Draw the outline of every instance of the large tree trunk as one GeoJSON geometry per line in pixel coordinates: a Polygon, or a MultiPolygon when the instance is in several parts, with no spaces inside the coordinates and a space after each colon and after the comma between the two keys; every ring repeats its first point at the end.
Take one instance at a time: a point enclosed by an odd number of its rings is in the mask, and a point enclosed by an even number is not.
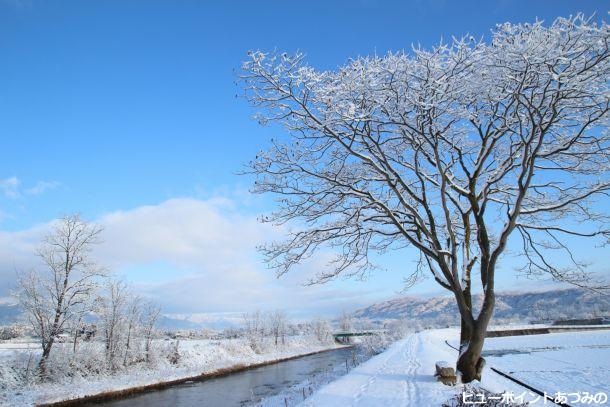
{"type": "Polygon", "coordinates": [[[485,337],[485,329],[482,329],[477,322],[474,328],[470,329],[462,323],[461,339],[460,344],[460,354],[457,363],[457,371],[461,373],[461,379],[463,383],[468,383],[474,380],[481,380],[481,376],[485,361],[481,356],[485,337]]]}
{"type": "MultiPolygon", "coordinates": [[[[471,328],[470,330],[468,324],[465,319],[461,314],[460,318],[461,322],[460,333],[460,353],[461,355],[462,344],[470,341],[471,333],[471,328]]],[[[462,292],[463,293],[464,301],[470,313],[472,313],[472,299],[471,294],[470,287],[467,285],[462,292]]]]}
{"type": "Polygon", "coordinates": [[[492,291],[486,292],[482,308],[478,318],[474,322],[471,326],[465,323],[462,317],[459,355],[456,368],[461,375],[461,379],[463,383],[468,383],[475,380],[481,380],[482,371],[486,362],[481,356],[488,325],[491,319],[495,303],[495,296],[492,291]]]}

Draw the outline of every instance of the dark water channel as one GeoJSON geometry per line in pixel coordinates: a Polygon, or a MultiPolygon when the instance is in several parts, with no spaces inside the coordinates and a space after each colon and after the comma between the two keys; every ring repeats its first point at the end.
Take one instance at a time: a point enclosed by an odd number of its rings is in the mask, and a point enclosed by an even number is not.
{"type": "Polygon", "coordinates": [[[128,407],[168,406],[175,407],[208,406],[242,406],[255,403],[274,396],[288,392],[294,398],[302,392],[306,394],[310,386],[303,383],[320,382],[344,374],[351,365],[354,357],[352,349],[344,348],[336,350],[320,353],[239,372],[225,376],[177,385],[161,390],[144,393],[121,399],[97,403],[83,404],[87,406],[128,407]]]}

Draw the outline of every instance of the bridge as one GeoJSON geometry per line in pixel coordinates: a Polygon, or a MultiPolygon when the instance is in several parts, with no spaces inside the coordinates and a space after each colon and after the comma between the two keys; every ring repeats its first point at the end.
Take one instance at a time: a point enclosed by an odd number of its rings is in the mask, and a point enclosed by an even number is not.
{"type": "Polygon", "coordinates": [[[333,334],[334,340],[339,343],[349,343],[352,337],[372,336],[377,334],[384,333],[386,330],[369,330],[371,331],[366,331],[344,332],[338,332],[333,334]]]}

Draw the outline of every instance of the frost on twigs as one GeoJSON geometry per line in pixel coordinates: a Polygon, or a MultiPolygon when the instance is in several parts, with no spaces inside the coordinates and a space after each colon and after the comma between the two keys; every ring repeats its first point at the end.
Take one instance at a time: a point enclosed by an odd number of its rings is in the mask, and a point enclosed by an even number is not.
{"type": "MultiPolygon", "coordinates": [[[[257,110],[257,119],[264,123],[275,121],[284,126],[291,136],[272,142],[271,148],[251,162],[246,170],[257,177],[253,192],[277,194],[279,208],[265,219],[278,224],[297,222],[300,227],[285,240],[267,245],[261,250],[281,275],[325,245],[338,255],[317,277],[321,283],[342,273],[361,274],[373,267],[370,253],[411,246],[422,252],[421,263],[438,283],[451,290],[469,287],[472,268],[481,268],[484,288],[512,231],[522,262],[517,262],[521,272],[530,275],[545,273],[556,279],[582,286],[606,287],[592,280],[583,263],[574,256],[566,240],[588,237],[596,239],[598,244],[607,244],[610,234],[602,203],[609,191],[608,79],[608,24],[596,23],[581,15],[558,19],[548,28],[541,23],[497,25],[489,43],[466,36],[429,49],[415,48],[408,52],[392,52],[382,56],[360,57],[335,70],[320,71],[306,64],[303,54],[251,52],[240,77],[246,97],[257,110]]],[[[416,272],[407,284],[422,275],[416,272]]]]}
{"type": "Polygon", "coordinates": [[[488,42],[464,36],[428,49],[414,48],[408,52],[391,52],[383,56],[360,57],[335,70],[321,71],[306,64],[303,55],[253,52],[243,66],[241,81],[246,97],[266,122],[276,122],[286,128],[286,136],[273,140],[267,150],[250,163],[245,171],[257,178],[252,191],[277,196],[277,208],[265,220],[291,229],[284,241],[271,242],[260,250],[280,277],[321,250],[336,256],[320,268],[312,283],[323,283],[340,275],[363,277],[374,269],[375,256],[408,247],[421,253],[416,267],[404,265],[405,285],[412,285],[425,273],[454,295],[460,313],[463,337],[469,344],[460,357],[461,370],[468,381],[476,379],[476,367],[495,304],[495,272],[507,250],[517,256],[513,267],[527,276],[543,276],[599,291],[609,289],[607,281],[599,281],[573,251],[577,239],[589,239],[590,244],[605,245],[610,242],[610,218],[607,211],[610,188],[609,80],[610,74],[609,25],[580,15],[545,24],[498,24],[488,42]],[[485,296],[479,313],[472,310],[473,276],[477,276],[485,296]]]}

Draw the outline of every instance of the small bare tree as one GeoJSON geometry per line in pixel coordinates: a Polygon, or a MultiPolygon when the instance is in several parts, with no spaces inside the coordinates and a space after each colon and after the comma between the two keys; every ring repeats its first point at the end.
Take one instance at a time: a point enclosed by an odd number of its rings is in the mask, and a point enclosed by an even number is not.
{"type": "Polygon", "coordinates": [[[109,368],[114,370],[133,363],[143,361],[150,362],[152,355],[152,343],[154,338],[156,325],[160,316],[161,309],[159,305],[151,301],[144,301],[132,291],[131,287],[122,281],[109,279],[106,283],[105,289],[97,300],[97,311],[99,318],[100,328],[105,346],[106,361],[109,368]]]}
{"type": "Polygon", "coordinates": [[[288,321],[285,311],[280,310],[276,310],[268,314],[269,322],[269,326],[274,339],[274,343],[277,348],[280,339],[283,346],[284,345],[286,336],[288,321]]]}
{"type": "Polygon", "coordinates": [[[109,280],[106,285],[105,295],[99,298],[100,318],[104,339],[106,357],[108,365],[112,370],[118,368],[118,352],[121,345],[122,334],[125,327],[126,309],[129,294],[127,286],[123,282],[115,280],[109,280]]]}
{"type": "Polygon", "coordinates": [[[251,348],[257,353],[261,352],[261,348],[263,339],[265,335],[265,323],[263,315],[259,309],[255,311],[250,313],[244,313],[242,317],[243,318],[244,326],[245,333],[248,340],[251,348]]]}
{"type": "Polygon", "coordinates": [[[339,329],[343,332],[345,332],[350,333],[353,328],[353,317],[348,312],[344,311],[343,311],[339,319],[339,329]]]}
{"type": "Polygon", "coordinates": [[[92,304],[91,300],[87,300],[75,308],[73,312],[73,317],[71,322],[69,325],[69,329],[71,330],[72,340],[72,346],[73,354],[75,357],[77,349],[79,337],[82,335],[84,328],[83,322],[88,313],[92,310],[92,304]]]}
{"type": "Polygon", "coordinates": [[[124,356],[123,360],[123,364],[127,365],[130,359],[130,356],[132,352],[133,342],[134,337],[136,333],[138,326],[139,319],[142,312],[142,301],[139,296],[135,295],[130,298],[128,304],[127,308],[126,325],[126,339],[124,356]]]}
{"type": "Polygon", "coordinates": [[[353,60],[335,71],[318,71],[304,63],[304,55],[252,52],[243,66],[242,80],[247,98],[259,109],[260,122],[279,121],[291,135],[287,141],[273,140],[270,150],[260,153],[246,171],[257,176],[253,192],[277,194],[280,208],[264,220],[282,224],[295,221],[297,226],[288,239],[262,248],[280,276],[324,246],[335,250],[337,258],[312,282],[325,282],[341,273],[362,274],[374,268],[370,253],[412,247],[421,255],[417,268],[407,279],[411,284],[428,270],[439,285],[453,293],[461,318],[461,349],[457,367],[465,383],[481,377],[483,341],[494,309],[496,269],[512,235],[511,251],[522,255],[522,270],[532,275],[548,273],[552,278],[581,286],[607,287],[596,283],[570,250],[571,238],[592,238],[605,245],[609,237],[607,199],[610,188],[610,141],[608,130],[610,59],[609,26],[578,15],[568,19],[560,18],[547,28],[543,23],[498,25],[489,43],[468,36],[434,47],[353,60]],[[472,309],[472,272],[479,275],[484,300],[480,311],[472,309]]]}
{"type": "Polygon", "coordinates": [[[310,328],[313,335],[319,342],[323,343],[327,343],[331,341],[332,335],[332,331],[329,322],[325,319],[318,317],[310,323],[310,328]]]}
{"type": "Polygon", "coordinates": [[[151,357],[152,343],[154,338],[155,330],[156,325],[160,316],[161,310],[160,306],[157,304],[149,301],[144,304],[142,308],[141,319],[142,331],[143,329],[144,345],[146,362],[150,362],[151,357]]]}
{"type": "Polygon", "coordinates": [[[45,237],[37,253],[46,267],[43,271],[32,272],[19,276],[20,301],[26,311],[33,330],[40,339],[42,351],[39,367],[41,375],[45,375],[45,366],[54,343],[56,339],[73,319],[78,310],[82,312],[82,305],[87,303],[96,287],[97,280],[102,274],[102,270],[90,257],[91,248],[100,241],[99,236],[102,230],[100,226],[83,221],[78,215],[70,215],[56,222],[53,232],[45,237]]]}
{"type": "MultiPolygon", "coordinates": [[[[349,333],[352,331],[353,327],[353,320],[352,316],[348,313],[344,311],[343,311],[339,319],[339,327],[340,331],[345,333],[349,333]]],[[[347,343],[351,343],[351,337],[347,337],[346,340],[347,343]]]]}

